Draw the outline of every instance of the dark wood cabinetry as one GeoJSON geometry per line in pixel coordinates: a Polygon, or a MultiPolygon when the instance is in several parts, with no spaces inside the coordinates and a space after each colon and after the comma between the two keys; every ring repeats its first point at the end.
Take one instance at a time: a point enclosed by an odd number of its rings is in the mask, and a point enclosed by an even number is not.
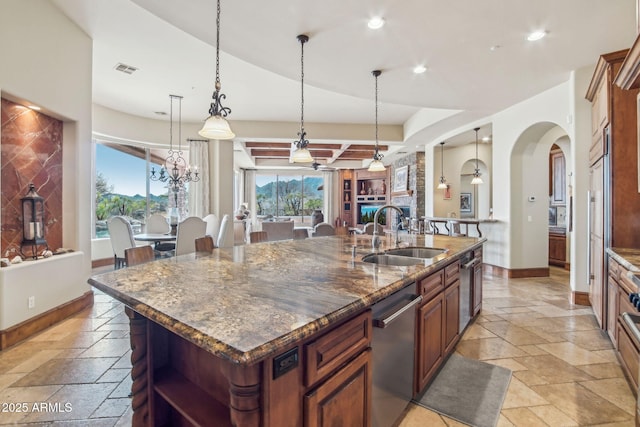
{"type": "Polygon", "coordinates": [[[636,395],[638,388],[638,376],[640,373],[639,365],[640,361],[640,344],[635,338],[622,318],[622,313],[626,312],[631,313],[637,313],[636,309],[629,300],[629,294],[638,292],[636,285],[631,282],[627,275],[629,271],[610,256],[608,259],[608,295],[609,299],[608,310],[608,326],[607,331],[617,351],[622,368],[627,378],[631,385],[632,390],[636,395]]]}
{"type": "Polygon", "coordinates": [[[342,225],[346,223],[348,227],[353,225],[354,202],[353,204],[354,196],[354,190],[353,170],[340,170],[340,183],[341,193],[340,212],[339,225],[342,225]]]}
{"type": "Polygon", "coordinates": [[[566,264],[566,236],[564,233],[551,230],[549,233],[549,264],[557,266],[564,268],[566,264]]]}
{"type": "MultiPolygon", "coordinates": [[[[414,394],[419,394],[431,380],[448,355],[452,352],[460,337],[460,310],[466,308],[460,306],[460,261],[457,260],[417,282],[417,290],[423,298],[423,303],[417,309],[417,326],[415,352],[415,365],[414,394]]],[[[481,298],[482,293],[481,289],[482,283],[481,278],[477,284],[477,288],[471,292],[481,298]]],[[[477,256],[482,257],[481,249],[477,256]]]]}
{"type": "MultiPolygon", "coordinates": [[[[622,67],[630,61],[627,59],[628,49],[603,55],[599,59],[586,96],[592,103],[592,139],[589,157],[590,170],[589,245],[589,295],[596,317],[602,328],[609,329],[607,324],[609,304],[607,300],[609,292],[606,282],[605,259],[604,251],[608,247],[617,247],[636,248],[640,247],[640,218],[637,214],[640,209],[640,196],[638,192],[637,113],[637,90],[622,67]]],[[[632,60],[635,66],[624,67],[629,70],[637,69],[638,60],[632,60]]],[[[610,327],[616,329],[615,324],[610,327]]]]}

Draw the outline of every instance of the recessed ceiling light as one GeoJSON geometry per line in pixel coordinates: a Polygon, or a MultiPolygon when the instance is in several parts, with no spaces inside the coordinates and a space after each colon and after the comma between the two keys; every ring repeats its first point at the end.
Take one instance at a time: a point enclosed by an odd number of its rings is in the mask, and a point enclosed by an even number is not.
{"type": "Polygon", "coordinates": [[[40,111],[42,109],[38,106],[34,105],[28,105],[28,109],[29,108],[36,111],[40,111]]]}
{"type": "Polygon", "coordinates": [[[486,136],[482,138],[483,143],[484,142],[487,142],[491,140],[492,139],[488,136],[486,136]]]}
{"type": "Polygon", "coordinates": [[[418,65],[413,68],[413,72],[416,74],[421,74],[425,72],[426,72],[427,68],[423,65],[418,65]]]}
{"type": "Polygon", "coordinates": [[[383,27],[385,23],[384,19],[382,17],[376,16],[370,19],[367,24],[370,29],[379,29],[383,27]]]}
{"type": "Polygon", "coordinates": [[[547,33],[547,32],[543,30],[538,30],[540,31],[535,31],[531,33],[527,36],[527,40],[530,41],[536,41],[541,39],[545,37],[547,33]]]}

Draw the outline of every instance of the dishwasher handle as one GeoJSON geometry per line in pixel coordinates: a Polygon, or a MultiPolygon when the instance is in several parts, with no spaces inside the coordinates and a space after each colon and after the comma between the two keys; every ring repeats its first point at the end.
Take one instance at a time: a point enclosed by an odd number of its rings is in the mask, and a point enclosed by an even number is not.
{"type": "Polygon", "coordinates": [[[469,269],[475,266],[477,262],[477,261],[475,258],[470,261],[466,263],[461,266],[462,269],[469,269]]]}
{"type": "Polygon", "coordinates": [[[383,318],[373,318],[373,326],[379,328],[385,328],[393,322],[397,318],[405,312],[418,304],[422,301],[422,296],[418,295],[409,302],[388,316],[383,318]]]}

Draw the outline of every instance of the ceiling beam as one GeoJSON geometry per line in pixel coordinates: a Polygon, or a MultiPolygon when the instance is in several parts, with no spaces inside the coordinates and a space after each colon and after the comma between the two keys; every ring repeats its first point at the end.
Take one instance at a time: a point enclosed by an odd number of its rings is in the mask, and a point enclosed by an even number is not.
{"type": "Polygon", "coordinates": [[[369,151],[346,151],[342,153],[342,155],[336,160],[345,159],[363,159],[372,158],[374,153],[374,151],[370,149],[369,151]]]}
{"type": "MultiPolygon", "coordinates": [[[[287,150],[257,149],[251,149],[251,156],[256,157],[276,157],[281,158],[285,157],[288,158],[291,153],[287,150]]],[[[322,158],[328,158],[332,157],[333,153],[331,150],[317,150],[311,149],[310,151],[312,156],[322,158]]]]}
{"type": "MultiPolygon", "coordinates": [[[[249,141],[244,143],[247,148],[259,148],[280,149],[284,149],[289,150],[291,146],[291,143],[273,142],[263,142],[249,141]]],[[[309,149],[325,149],[336,150],[341,148],[341,144],[329,143],[315,143],[309,142],[309,149]]]]}

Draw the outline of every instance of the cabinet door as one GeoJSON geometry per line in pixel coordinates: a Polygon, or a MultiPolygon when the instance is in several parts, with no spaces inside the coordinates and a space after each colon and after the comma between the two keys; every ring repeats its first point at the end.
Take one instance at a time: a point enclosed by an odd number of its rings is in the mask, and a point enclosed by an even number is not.
{"type": "Polygon", "coordinates": [[[416,358],[416,371],[415,390],[416,394],[423,390],[442,362],[443,358],[443,329],[444,301],[443,294],[440,293],[418,309],[417,341],[416,346],[417,353],[416,358]]]}
{"type": "Polygon", "coordinates": [[[447,288],[444,293],[444,304],[445,312],[443,328],[443,333],[445,341],[443,346],[445,355],[449,353],[457,342],[459,331],[460,290],[460,281],[456,280],[453,285],[447,288]]]}
{"type": "Polygon", "coordinates": [[[473,301],[473,317],[480,312],[482,305],[482,298],[483,276],[482,263],[481,263],[474,266],[472,295],[473,301]]]}
{"type": "Polygon", "coordinates": [[[367,427],[371,425],[370,415],[371,411],[371,395],[372,383],[371,350],[370,347],[311,392],[306,395],[304,400],[305,410],[305,427],[318,427],[341,426],[367,427]]]}

